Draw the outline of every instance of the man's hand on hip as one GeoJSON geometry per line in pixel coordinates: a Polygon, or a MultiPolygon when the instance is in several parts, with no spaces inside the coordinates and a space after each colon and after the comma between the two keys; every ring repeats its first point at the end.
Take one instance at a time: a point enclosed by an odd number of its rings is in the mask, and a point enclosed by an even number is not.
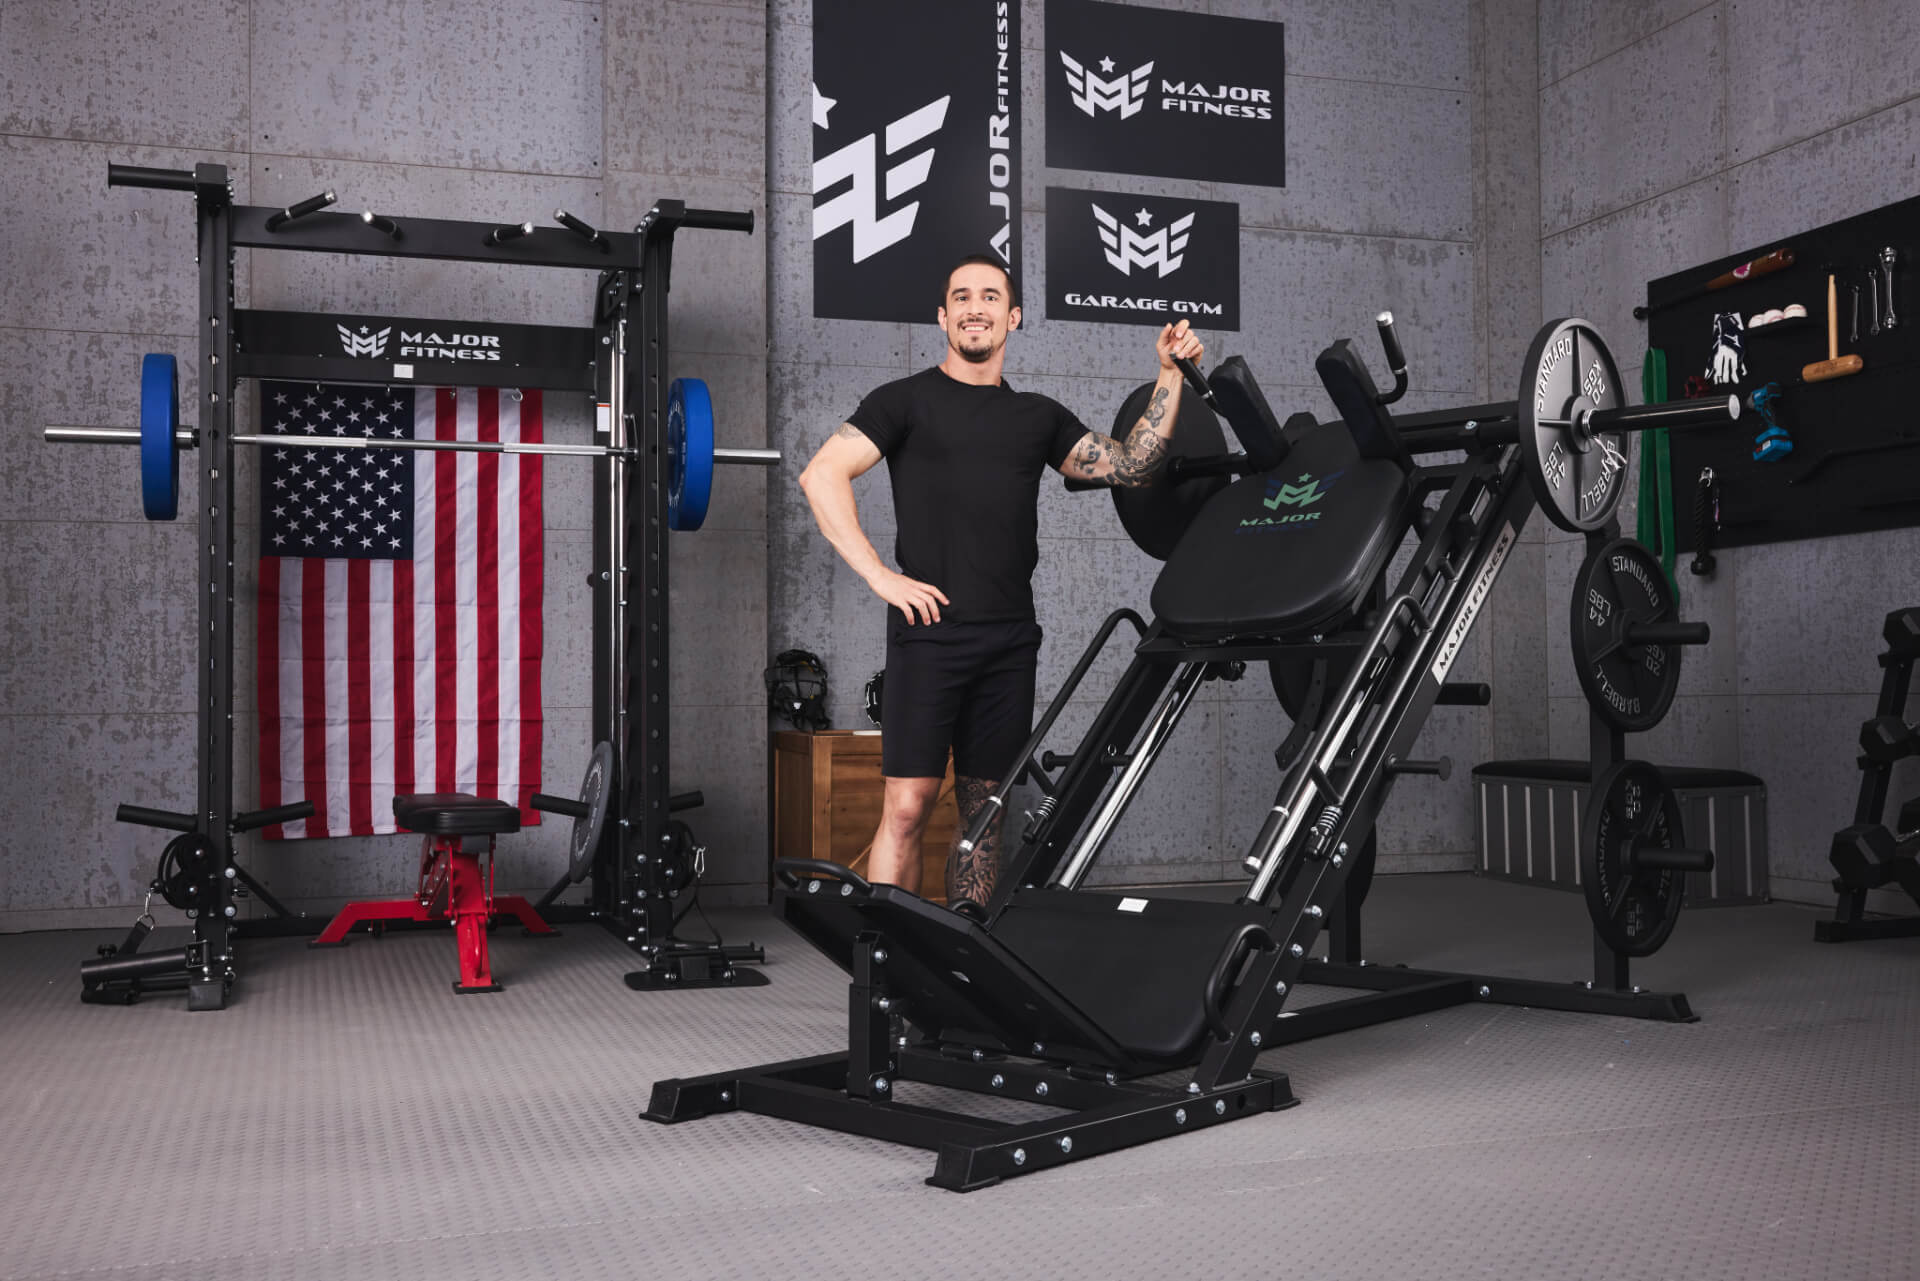
{"type": "Polygon", "coordinates": [[[887,603],[905,614],[908,624],[938,622],[940,618],[939,606],[950,603],[945,595],[937,587],[888,569],[883,569],[868,579],[869,587],[887,603]]]}

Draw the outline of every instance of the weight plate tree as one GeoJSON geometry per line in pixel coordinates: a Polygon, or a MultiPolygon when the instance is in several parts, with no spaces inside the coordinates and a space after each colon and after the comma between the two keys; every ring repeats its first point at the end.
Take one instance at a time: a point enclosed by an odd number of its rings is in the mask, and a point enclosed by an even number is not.
{"type": "Polygon", "coordinates": [[[1685,870],[1705,870],[1712,864],[1703,851],[1684,850],[1683,821],[1679,802],[1656,768],[1642,761],[1625,760],[1608,767],[1595,784],[1581,828],[1581,868],[1583,887],[1590,917],[1601,938],[1621,956],[1645,957],[1660,949],[1670,934],[1683,904],[1685,870]]]}
{"type": "Polygon", "coordinates": [[[1643,639],[1646,625],[1673,623],[1678,603],[1660,563],[1647,548],[1632,539],[1617,538],[1594,549],[1581,563],[1573,585],[1570,634],[1575,671],[1592,709],[1609,725],[1624,732],[1643,732],[1656,726],[1668,712],[1679,685],[1681,646],[1643,639]]]}

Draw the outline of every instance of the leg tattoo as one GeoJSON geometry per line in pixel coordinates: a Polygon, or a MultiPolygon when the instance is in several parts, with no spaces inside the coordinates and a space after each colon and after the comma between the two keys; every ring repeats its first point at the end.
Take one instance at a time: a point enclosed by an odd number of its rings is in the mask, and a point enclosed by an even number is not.
{"type": "Polygon", "coordinates": [[[946,893],[949,906],[964,898],[983,906],[991,899],[998,878],[1003,814],[997,811],[981,837],[971,850],[961,851],[958,845],[985,806],[994,786],[994,780],[957,775],[955,793],[959,814],[960,832],[946,865],[946,893]]]}

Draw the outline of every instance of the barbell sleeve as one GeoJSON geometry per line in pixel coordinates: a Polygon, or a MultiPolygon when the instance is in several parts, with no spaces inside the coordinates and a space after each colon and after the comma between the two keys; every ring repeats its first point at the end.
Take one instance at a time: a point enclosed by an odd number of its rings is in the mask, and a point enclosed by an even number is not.
{"type": "Polygon", "coordinates": [[[170,190],[192,191],[194,187],[194,173],[189,171],[116,164],[109,164],[108,186],[126,186],[170,190]]]}
{"type": "Polygon", "coordinates": [[[1730,395],[1724,398],[1682,400],[1594,411],[1586,421],[1592,432],[1642,431],[1663,428],[1682,429],[1722,425],[1736,421],[1740,417],[1741,405],[1739,396],[1730,395]]]}
{"type": "Polygon", "coordinates": [[[1710,626],[1703,622],[1630,622],[1625,627],[1622,640],[1631,645],[1699,645],[1710,641],[1710,626]]]}

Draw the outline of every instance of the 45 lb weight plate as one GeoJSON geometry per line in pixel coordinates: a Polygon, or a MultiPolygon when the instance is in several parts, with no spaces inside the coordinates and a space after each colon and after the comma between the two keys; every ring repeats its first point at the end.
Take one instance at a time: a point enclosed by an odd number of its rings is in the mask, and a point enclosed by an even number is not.
{"type": "Polygon", "coordinates": [[[1654,766],[1631,759],[1609,767],[1595,783],[1581,827],[1582,884],[1589,914],[1597,933],[1616,953],[1631,957],[1649,956],[1667,941],[1683,904],[1685,869],[1711,867],[1711,858],[1702,852],[1684,850],[1683,821],[1679,802],[1654,766]]]}
{"type": "Polygon", "coordinates": [[[1633,627],[1674,622],[1678,604],[1660,563],[1647,548],[1632,539],[1622,538],[1605,543],[1585,559],[1575,575],[1571,616],[1571,646],[1576,673],[1587,698],[1602,721],[1624,732],[1642,732],[1656,726],[1669,710],[1680,680],[1681,646],[1632,640],[1633,627]]]}

